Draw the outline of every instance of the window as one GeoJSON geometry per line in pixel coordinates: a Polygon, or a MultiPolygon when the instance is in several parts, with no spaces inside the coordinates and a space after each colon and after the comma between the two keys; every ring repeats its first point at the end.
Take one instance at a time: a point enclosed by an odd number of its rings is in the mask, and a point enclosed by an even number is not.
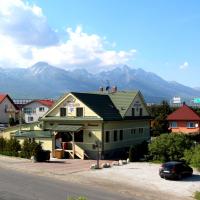
{"type": "Polygon", "coordinates": [[[32,122],[33,121],[33,117],[32,116],[28,116],[28,122],[32,122]]]}
{"type": "Polygon", "coordinates": [[[187,122],[187,128],[195,128],[195,123],[193,122],[187,122]]]}
{"type": "Polygon", "coordinates": [[[76,107],[76,116],[79,117],[83,117],[83,108],[82,107],[78,107],[77,109],[76,107]]]}
{"type": "Polygon", "coordinates": [[[136,134],[136,129],[131,129],[131,134],[136,134]]]}
{"type": "Polygon", "coordinates": [[[143,128],[139,128],[139,133],[142,134],[143,132],[143,128]]]}
{"type": "Polygon", "coordinates": [[[106,131],[106,135],[105,140],[107,144],[110,140],[110,132],[108,131],[106,131]]]}
{"type": "Polygon", "coordinates": [[[120,140],[123,140],[123,130],[120,130],[120,140]]]}
{"type": "Polygon", "coordinates": [[[66,108],[60,108],[60,116],[62,117],[66,116],[66,108]]]}
{"type": "Polygon", "coordinates": [[[5,112],[9,111],[8,110],[8,105],[5,105],[5,112]]]}
{"type": "Polygon", "coordinates": [[[44,107],[39,107],[39,111],[42,112],[44,112],[45,108],[44,110],[44,107]]]}
{"type": "Polygon", "coordinates": [[[173,128],[177,128],[177,122],[174,121],[170,123],[170,127],[173,128]]]}
{"type": "Polygon", "coordinates": [[[136,109],[132,108],[132,116],[135,116],[135,110],[136,109]]]}
{"type": "Polygon", "coordinates": [[[117,141],[118,139],[118,134],[117,130],[114,130],[114,141],[117,141]]]}
{"type": "Polygon", "coordinates": [[[140,112],[140,116],[144,115],[143,114],[143,109],[141,107],[139,111],[140,112]]]}
{"type": "Polygon", "coordinates": [[[32,108],[28,107],[27,107],[23,109],[24,113],[27,114],[31,114],[32,112],[32,108]]]}

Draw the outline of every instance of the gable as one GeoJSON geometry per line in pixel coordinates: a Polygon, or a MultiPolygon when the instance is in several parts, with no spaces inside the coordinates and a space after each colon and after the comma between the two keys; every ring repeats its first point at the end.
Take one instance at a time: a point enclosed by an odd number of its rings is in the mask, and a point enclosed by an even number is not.
{"type": "Polygon", "coordinates": [[[128,91],[124,91],[120,92],[112,93],[108,94],[116,108],[117,108],[122,118],[123,117],[124,117],[127,111],[130,106],[130,105],[137,94],[139,92],[135,91],[132,92],[128,91]]]}
{"type": "Polygon", "coordinates": [[[46,117],[59,117],[60,115],[60,110],[61,108],[65,108],[66,109],[66,113],[67,117],[76,117],[77,108],[83,108],[83,116],[87,117],[96,117],[100,118],[101,117],[90,108],[80,100],[74,95],[71,93],[70,93],[66,95],[62,99],[55,103],[54,105],[47,113],[43,118],[46,117]]]}
{"type": "Polygon", "coordinates": [[[134,116],[138,117],[136,116],[141,116],[140,113],[141,108],[142,110],[142,116],[149,116],[149,114],[145,103],[141,94],[140,93],[139,91],[137,94],[130,105],[125,114],[125,117],[128,117],[133,116],[132,113],[132,109],[134,109],[134,116]]]}

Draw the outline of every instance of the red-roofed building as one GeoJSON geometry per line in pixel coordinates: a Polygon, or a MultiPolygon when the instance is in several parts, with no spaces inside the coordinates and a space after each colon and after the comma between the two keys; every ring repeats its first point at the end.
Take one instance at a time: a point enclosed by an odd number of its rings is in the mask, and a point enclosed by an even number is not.
{"type": "Polygon", "coordinates": [[[169,128],[170,128],[172,132],[178,133],[195,134],[199,134],[200,132],[200,116],[194,111],[189,107],[187,105],[183,104],[183,106],[179,108],[175,111],[169,115],[168,115],[167,119],[169,122],[169,128]]]}
{"type": "Polygon", "coordinates": [[[18,109],[16,105],[15,105],[13,101],[9,96],[8,94],[4,94],[0,93],[0,124],[7,124],[9,123],[9,119],[12,118],[13,118],[15,122],[17,118],[18,109]]]}
{"type": "Polygon", "coordinates": [[[38,121],[38,119],[44,115],[49,109],[53,104],[55,102],[52,100],[47,99],[43,99],[41,100],[34,100],[30,102],[23,106],[24,119],[25,123],[30,123],[38,121]]]}

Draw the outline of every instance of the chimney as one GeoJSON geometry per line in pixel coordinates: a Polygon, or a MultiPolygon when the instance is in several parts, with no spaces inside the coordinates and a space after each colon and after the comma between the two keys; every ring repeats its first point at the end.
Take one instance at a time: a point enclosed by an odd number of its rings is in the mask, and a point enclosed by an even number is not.
{"type": "Polygon", "coordinates": [[[117,86],[113,86],[112,89],[112,93],[116,93],[117,91],[117,86]]]}

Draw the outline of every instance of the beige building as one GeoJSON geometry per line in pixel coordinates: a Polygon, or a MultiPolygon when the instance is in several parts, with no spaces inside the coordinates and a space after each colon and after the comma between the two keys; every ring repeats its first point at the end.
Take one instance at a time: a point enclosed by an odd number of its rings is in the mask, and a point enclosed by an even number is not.
{"type": "Polygon", "coordinates": [[[40,122],[35,124],[31,129],[29,128],[21,127],[21,131],[11,130],[13,131],[7,131],[7,134],[12,133],[16,137],[21,140],[25,137],[31,137],[43,142],[43,147],[52,151],[54,156],[70,158],[96,158],[99,152],[100,157],[106,159],[120,157],[126,154],[130,146],[136,144],[141,143],[150,139],[150,119],[145,102],[140,92],[125,92],[114,92],[82,93],[71,92],[65,95],[57,101],[45,115],[41,118],[40,122]],[[44,137],[48,135],[48,139],[44,137]]]}

